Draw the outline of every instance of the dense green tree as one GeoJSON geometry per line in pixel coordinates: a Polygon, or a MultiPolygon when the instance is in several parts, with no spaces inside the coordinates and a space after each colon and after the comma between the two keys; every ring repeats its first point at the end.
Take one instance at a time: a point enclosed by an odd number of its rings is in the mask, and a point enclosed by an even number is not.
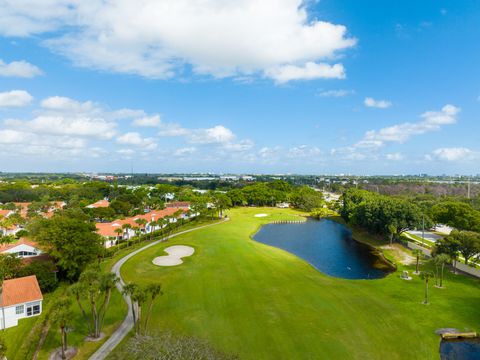
{"type": "Polygon", "coordinates": [[[323,207],[325,203],[322,193],[311,188],[307,186],[303,186],[303,187],[296,189],[290,196],[291,203],[297,208],[307,211],[311,211],[314,209],[323,207]]]}
{"type": "Polygon", "coordinates": [[[38,219],[29,225],[29,231],[34,239],[40,244],[46,248],[46,250],[54,259],[61,275],[72,281],[76,280],[87,265],[98,259],[102,252],[102,238],[95,231],[95,225],[75,216],[75,212],[72,213],[64,212],[54,216],[50,219],[38,219]]]}
{"type": "Polygon", "coordinates": [[[480,232],[480,211],[475,210],[468,204],[456,201],[449,201],[432,206],[431,212],[432,216],[437,223],[446,224],[460,230],[467,230],[480,232]]]}
{"type": "Polygon", "coordinates": [[[0,281],[14,278],[18,277],[21,271],[22,267],[22,260],[15,254],[0,254],[0,281]]]}
{"type": "Polygon", "coordinates": [[[452,236],[447,236],[436,241],[435,246],[433,250],[433,255],[440,254],[444,254],[448,255],[451,260],[453,265],[453,270],[456,274],[456,263],[458,258],[458,254],[460,247],[460,243],[456,237],[452,236]]]}
{"type": "Polygon", "coordinates": [[[56,289],[58,285],[58,280],[55,271],[56,271],[55,266],[52,262],[48,261],[35,261],[23,267],[20,272],[21,276],[36,275],[39,285],[41,289],[44,293],[50,292],[56,289]]]}
{"type": "Polygon", "coordinates": [[[480,234],[475,232],[467,231],[460,231],[454,230],[445,238],[449,241],[458,244],[458,250],[464,258],[465,264],[468,264],[468,260],[472,257],[480,252],[480,234]]]}

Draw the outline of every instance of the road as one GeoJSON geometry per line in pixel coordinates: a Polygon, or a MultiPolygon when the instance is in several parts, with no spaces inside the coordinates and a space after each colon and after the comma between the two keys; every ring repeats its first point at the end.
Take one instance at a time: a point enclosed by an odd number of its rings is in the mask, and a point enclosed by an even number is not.
{"type": "MultiPolygon", "coordinates": [[[[131,300],[129,296],[124,296],[124,299],[128,307],[128,312],[126,318],[120,326],[90,358],[90,360],[104,360],[108,355],[125,337],[129,333],[133,327],[133,317],[131,307],[131,300]]],[[[121,294],[125,284],[121,276],[120,271],[123,264],[138,253],[169,239],[186,233],[217,225],[229,220],[228,218],[227,218],[220,222],[201,226],[180,232],[172,235],[155,241],[128,254],[115,263],[111,270],[120,279],[117,283],[117,288],[121,294]]]]}

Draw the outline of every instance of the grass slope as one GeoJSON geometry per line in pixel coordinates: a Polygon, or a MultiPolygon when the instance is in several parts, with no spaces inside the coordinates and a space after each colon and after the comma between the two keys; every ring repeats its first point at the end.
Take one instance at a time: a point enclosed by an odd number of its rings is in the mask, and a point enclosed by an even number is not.
{"type": "Polygon", "coordinates": [[[122,269],[124,279],[142,284],[162,282],[165,294],[155,304],[153,317],[150,323],[152,330],[169,330],[208,339],[213,345],[225,351],[239,354],[242,359],[438,359],[439,337],[433,333],[437,328],[446,327],[477,329],[480,323],[480,281],[448,273],[445,281],[446,289],[430,288],[431,305],[422,305],[424,284],[417,276],[410,282],[399,279],[399,271],[413,268],[400,266],[397,272],[381,280],[346,280],[329,277],[319,272],[302,260],[284,251],[255,242],[249,238],[261,225],[273,220],[298,219],[298,213],[287,209],[255,208],[241,208],[230,211],[231,222],[183,235],[142,252],[127,262],[122,269]],[[154,257],[164,254],[163,248],[175,244],[191,245],[197,251],[180,266],[168,268],[154,266],[151,262],[154,257]],[[254,218],[255,213],[269,213],[268,218],[254,218]]]}

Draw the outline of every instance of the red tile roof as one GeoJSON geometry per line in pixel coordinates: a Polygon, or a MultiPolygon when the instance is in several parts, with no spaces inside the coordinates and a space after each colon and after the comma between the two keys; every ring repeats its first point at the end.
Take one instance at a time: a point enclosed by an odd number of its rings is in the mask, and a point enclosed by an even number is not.
{"type": "Polygon", "coordinates": [[[184,201],[185,202],[178,201],[174,201],[176,202],[171,202],[164,205],[168,208],[173,207],[179,208],[183,208],[190,207],[190,202],[184,201]]]}
{"type": "Polygon", "coordinates": [[[8,216],[12,211],[13,210],[4,210],[0,209],[0,218],[8,216]]]}
{"type": "Polygon", "coordinates": [[[168,208],[161,210],[153,210],[148,213],[131,217],[125,219],[117,220],[107,223],[96,223],[97,233],[103,236],[108,237],[113,237],[120,236],[114,231],[119,228],[121,229],[123,225],[128,224],[132,227],[140,227],[135,220],[140,219],[145,219],[147,222],[156,221],[159,219],[164,218],[168,216],[172,216],[175,212],[179,211],[186,212],[186,209],[174,208],[168,208]]]}
{"type": "Polygon", "coordinates": [[[42,300],[43,298],[40,288],[35,275],[30,276],[7,280],[3,281],[3,288],[0,300],[0,306],[10,306],[24,303],[34,301],[42,300]]]}
{"type": "Polygon", "coordinates": [[[96,202],[87,206],[87,207],[94,208],[98,208],[109,207],[110,204],[108,200],[100,200],[96,202]]]}

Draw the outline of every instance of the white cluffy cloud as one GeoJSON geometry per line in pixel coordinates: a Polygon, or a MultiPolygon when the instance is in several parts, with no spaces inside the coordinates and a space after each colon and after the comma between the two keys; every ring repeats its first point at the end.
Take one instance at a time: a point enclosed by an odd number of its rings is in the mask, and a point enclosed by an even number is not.
{"type": "Polygon", "coordinates": [[[383,109],[391,107],[392,103],[390,101],[384,100],[376,100],[370,97],[366,97],[364,101],[365,106],[370,107],[378,108],[383,109]]]}
{"type": "Polygon", "coordinates": [[[145,127],[158,127],[161,123],[160,116],[158,115],[155,115],[151,116],[147,116],[135,119],[133,123],[134,126],[145,127]]]}
{"type": "Polygon", "coordinates": [[[353,90],[338,89],[334,90],[323,90],[319,92],[318,92],[317,96],[322,97],[343,97],[354,94],[356,92],[353,90]]]}
{"type": "Polygon", "coordinates": [[[395,125],[377,130],[373,130],[367,131],[363,139],[355,145],[355,147],[372,148],[377,148],[382,146],[386,143],[391,142],[403,143],[410,139],[413,136],[439,130],[442,126],[456,123],[458,113],[460,112],[460,108],[447,104],[439,111],[427,111],[421,115],[422,120],[420,122],[412,123],[408,122],[395,125]]]}
{"type": "Polygon", "coordinates": [[[390,154],[386,154],[386,156],[387,160],[396,161],[400,161],[404,159],[404,156],[400,153],[388,153],[390,154]]]}
{"type": "Polygon", "coordinates": [[[281,84],[294,80],[309,80],[325,78],[325,79],[332,78],[342,79],[345,78],[345,70],[342,64],[331,65],[324,63],[307,62],[304,66],[286,65],[267,69],[265,73],[267,77],[272,78],[276,83],[281,84]]]}
{"type": "Polygon", "coordinates": [[[44,74],[38,67],[23,60],[19,61],[14,61],[7,63],[0,59],[0,76],[7,77],[13,77],[30,78],[44,74]]]}
{"type": "Polygon", "coordinates": [[[39,2],[16,0],[3,4],[0,20],[0,34],[8,36],[27,36],[44,33],[49,37],[43,43],[54,51],[64,55],[77,65],[116,72],[135,74],[150,78],[162,79],[169,78],[181,73],[186,67],[191,68],[195,74],[222,77],[266,76],[278,82],[301,79],[332,78],[344,78],[344,70],[341,64],[329,65],[324,62],[335,58],[340,51],[353,47],[357,43],[354,38],[349,37],[345,26],[309,18],[308,3],[303,0],[239,0],[235,1],[213,0],[144,0],[102,1],[46,0],[39,2]]]}
{"type": "Polygon", "coordinates": [[[5,107],[22,107],[27,105],[34,99],[27,91],[21,90],[13,90],[6,92],[0,92],[0,108],[5,107]]]}
{"type": "Polygon", "coordinates": [[[139,133],[135,132],[128,132],[123,135],[117,138],[117,142],[120,144],[129,145],[134,145],[145,149],[146,150],[152,150],[156,148],[157,144],[153,138],[142,138],[142,137],[139,133]]]}
{"type": "Polygon", "coordinates": [[[433,151],[431,155],[427,155],[427,160],[430,160],[434,158],[439,160],[448,161],[455,161],[470,160],[476,155],[473,151],[467,148],[461,147],[454,147],[450,148],[439,148],[433,151]]]}

